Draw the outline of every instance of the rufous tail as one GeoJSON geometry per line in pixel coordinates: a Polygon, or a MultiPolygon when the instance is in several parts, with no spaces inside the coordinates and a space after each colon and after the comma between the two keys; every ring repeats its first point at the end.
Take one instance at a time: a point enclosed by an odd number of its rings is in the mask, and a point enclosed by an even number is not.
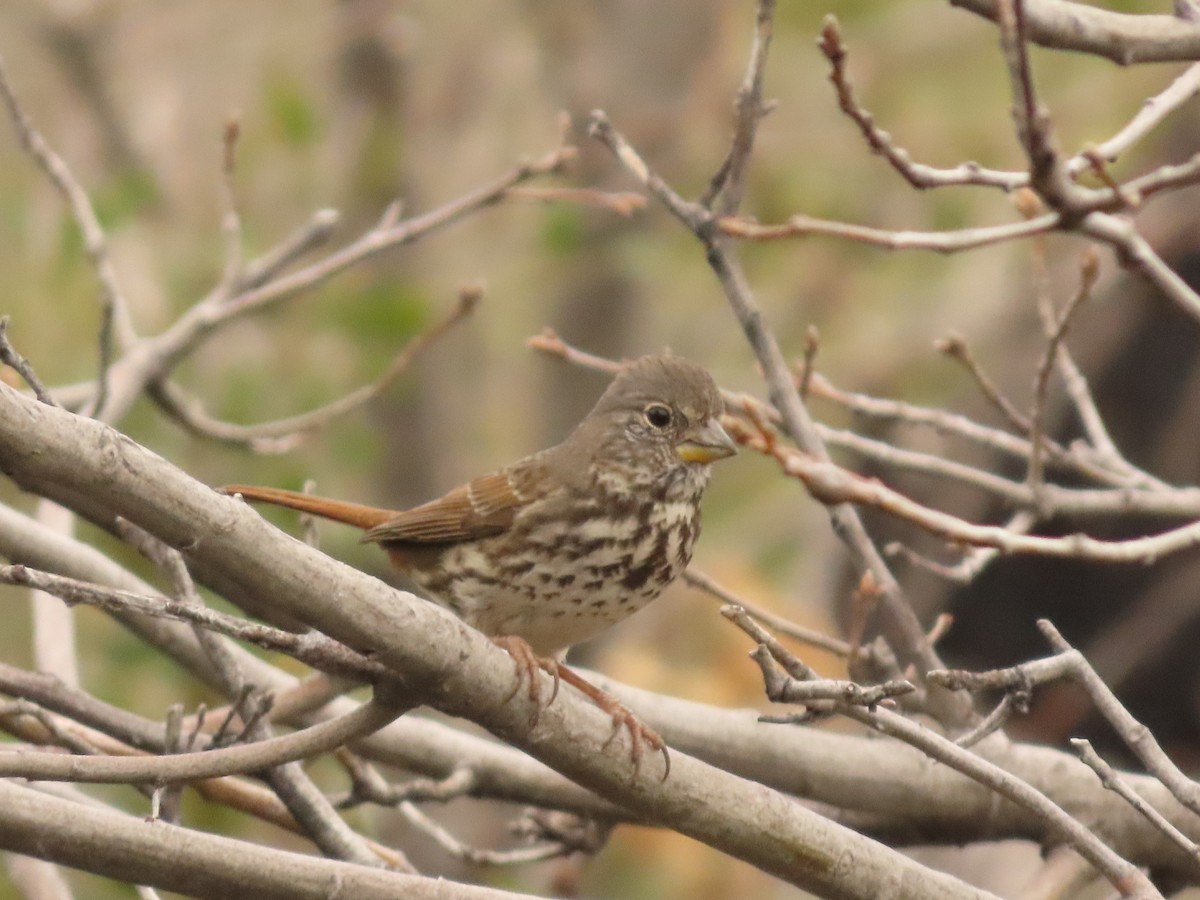
{"type": "Polygon", "coordinates": [[[229,495],[240,494],[246,501],[266,503],[289,508],[364,529],[376,527],[392,519],[397,513],[393,511],[320,497],[298,492],[269,487],[233,484],[220,487],[219,491],[229,495]]]}

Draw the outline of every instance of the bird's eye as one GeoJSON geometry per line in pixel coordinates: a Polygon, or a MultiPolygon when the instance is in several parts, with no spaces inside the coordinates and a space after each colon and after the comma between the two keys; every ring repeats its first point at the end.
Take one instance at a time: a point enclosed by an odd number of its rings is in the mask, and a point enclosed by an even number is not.
{"type": "Polygon", "coordinates": [[[671,422],[673,418],[670,408],[662,404],[656,403],[652,403],[645,408],[644,415],[646,422],[652,427],[658,429],[662,429],[668,426],[671,422]]]}

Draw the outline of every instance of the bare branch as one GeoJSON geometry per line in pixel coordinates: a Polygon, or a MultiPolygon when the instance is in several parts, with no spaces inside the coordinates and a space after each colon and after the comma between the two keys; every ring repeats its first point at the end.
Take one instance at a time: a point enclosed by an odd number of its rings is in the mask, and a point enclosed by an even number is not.
{"type": "Polygon", "coordinates": [[[14,369],[33,391],[39,402],[56,407],[58,404],[37,375],[31,364],[16,350],[9,340],[7,330],[10,323],[10,315],[2,315],[0,319],[0,364],[6,365],[14,369]]]}
{"type": "MultiPolygon", "coordinates": [[[[131,546],[162,570],[168,576],[175,600],[184,605],[196,609],[204,609],[205,605],[180,553],[126,520],[117,518],[116,530],[131,546]]],[[[228,695],[237,695],[247,689],[246,674],[241,668],[226,639],[203,627],[198,623],[193,623],[193,633],[221,679],[224,692],[228,695]]]]}
{"type": "Polygon", "coordinates": [[[847,53],[837,18],[831,14],[825,17],[818,46],[831,64],[830,80],[834,86],[840,108],[858,127],[870,149],[884,158],[913,187],[919,189],[968,184],[993,186],[1012,191],[1028,181],[1025,173],[988,170],[973,162],[966,162],[953,169],[940,169],[914,162],[908,152],[894,144],[891,136],[876,125],[873,116],[857,102],[846,68],[847,53]]]}
{"type": "Polygon", "coordinates": [[[1085,192],[1072,183],[1054,141],[1049,111],[1040,104],[1036,95],[1027,51],[1026,0],[999,0],[997,22],[1014,98],[1013,116],[1018,137],[1029,161],[1030,185],[1050,208],[1060,213],[1066,225],[1072,224],[1080,216],[1075,204],[1082,200],[1085,192]]]}
{"type": "Polygon", "coordinates": [[[324,671],[370,681],[392,678],[386,669],[322,635],[293,633],[178,600],[140,595],[35,570],[22,565],[0,566],[0,583],[23,585],[47,592],[71,604],[84,603],[113,611],[134,612],[149,616],[163,616],[199,625],[211,631],[261,646],[267,649],[285,653],[324,671]]]}
{"type": "MultiPolygon", "coordinates": [[[[900,543],[892,543],[885,548],[885,552],[902,556],[914,565],[932,572],[954,583],[964,585],[969,584],[984,571],[988,565],[1000,555],[995,548],[974,548],[963,554],[961,561],[957,565],[947,566],[927,558],[900,543]]],[[[1007,531],[1020,534],[1026,533],[1039,521],[1035,515],[1027,511],[1020,511],[1012,516],[1002,527],[1007,531]]]]}
{"type": "Polygon", "coordinates": [[[1133,790],[1127,783],[1094,749],[1088,740],[1075,738],[1070,742],[1079,754],[1081,760],[1095,771],[1104,786],[1118,794],[1144,817],[1189,855],[1200,865],[1200,845],[1190,839],[1178,829],[1133,790]]]}
{"type": "Polygon", "coordinates": [[[19,852],[33,853],[56,862],[214,900],[234,896],[287,896],[296,900],[328,900],[331,883],[360,900],[392,900],[400,896],[421,900],[520,900],[524,895],[361,866],[258,846],[160,822],[155,823],[65,800],[3,780],[0,784],[0,802],[6,813],[0,820],[0,846],[19,852]],[[120,847],[120,866],[113,860],[120,847]]]}
{"type": "Polygon", "coordinates": [[[960,363],[969,373],[986,399],[1008,422],[1013,429],[1023,434],[1030,434],[1032,427],[1029,418],[1019,411],[1013,402],[1007,398],[975,358],[963,336],[958,334],[952,334],[935,343],[935,348],[948,357],[960,363]]]}
{"type": "MultiPolygon", "coordinates": [[[[840,714],[914,746],[932,758],[980,782],[1004,797],[1029,809],[1045,820],[1051,831],[1091,862],[1125,897],[1158,898],[1162,896],[1142,872],[1114,852],[1095,835],[1040,791],[997,766],[927,729],[882,706],[866,707],[855,704],[838,705],[840,714]]],[[[755,657],[762,671],[769,699],[774,700],[787,692],[793,681],[806,679],[806,666],[745,613],[731,611],[728,618],[760,645],[755,657]],[[774,668],[780,666],[787,676],[774,668]]]]}
{"type": "Polygon", "coordinates": [[[872,506],[914,524],[955,544],[993,548],[1005,553],[1022,553],[1059,558],[1084,559],[1104,562],[1149,564],[1164,556],[1200,545],[1200,521],[1151,536],[1120,541],[1106,541],[1079,534],[1058,538],[1017,534],[998,526],[978,525],[918,503],[874,480],[864,478],[830,463],[814,459],[798,451],[771,441],[742,427],[736,430],[735,438],[746,446],[776,458],[785,473],[802,481],[814,499],[826,504],[852,503],[872,506]]]}
{"type": "Polygon", "coordinates": [[[729,591],[706,574],[693,568],[686,570],[683,576],[687,583],[701,591],[710,594],[724,603],[738,606],[756,619],[773,628],[777,631],[803,643],[816,647],[844,658],[850,655],[852,649],[846,642],[829,636],[813,629],[803,627],[769,611],[756,606],[729,591]]]}
{"type": "Polygon", "coordinates": [[[768,55],[774,28],[775,0],[759,0],[757,5],[756,28],[747,68],[737,92],[735,103],[736,116],[733,138],[726,157],[712,178],[699,204],[723,215],[731,215],[740,207],[745,188],[745,181],[759,123],[772,107],[763,101],[763,89],[768,55]]]}
{"type": "Polygon", "coordinates": [[[1084,217],[1078,226],[1081,232],[1111,246],[1122,266],[1143,277],[1194,319],[1200,321],[1200,295],[1177,273],[1168,266],[1128,220],[1111,214],[1096,212],[1084,217]]]}
{"type": "Polygon", "coordinates": [[[219,295],[228,296],[234,292],[243,279],[244,264],[242,245],[242,225],[238,210],[235,183],[237,145],[240,134],[240,120],[234,115],[227,120],[222,137],[222,163],[219,195],[222,209],[221,228],[225,241],[225,262],[223,274],[216,290],[219,295]]]}
{"type": "Polygon", "coordinates": [[[295,293],[312,287],[339,272],[383,250],[410,243],[467,215],[498,202],[512,188],[532,178],[559,171],[577,155],[574,147],[562,146],[535,160],[521,164],[492,183],[420,216],[390,225],[383,223],[341,249],[301,270],[236,295],[220,305],[219,310],[206,313],[206,330],[225,320],[264,308],[295,293]]]}
{"type": "Polygon", "coordinates": [[[310,220],[262,256],[245,264],[242,273],[240,287],[244,290],[259,287],[307,254],[327,243],[332,237],[340,218],[338,212],[332,209],[321,209],[313,213],[310,220]]]}
{"type": "MultiPolygon", "coordinates": [[[[838,403],[858,414],[881,419],[932,428],[941,433],[962,438],[1022,460],[1028,460],[1032,448],[1028,440],[1000,430],[981,425],[966,417],[943,410],[919,406],[905,402],[878,398],[839,389],[819,374],[812,379],[812,395],[838,403]]],[[[1101,483],[1117,487],[1126,487],[1134,485],[1129,476],[1116,473],[1102,465],[1100,459],[1090,459],[1079,447],[1066,448],[1044,437],[1043,441],[1049,461],[1065,466],[1101,483]]]]}
{"type": "MultiPolygon", "coordinates": [[[[605,792],[636,813],[651,817],[791,881],[828,893],[833,889],[832,872],[802,863],[815,854],[854,853],[853,890],[869,891],[882,877],[910,878],[923,886],[927,897],[980,896],[979,892],[794,804],[763,785],[733,776],[679,752],[672,752],[672,775],[665,781],[648,765],[633,773],[625,753],[597,751],[611,732],[611,717],[584,699],[564,690],[531,730],[528,704],[512,696],[512,662],[506,653],[445,611],[338,563],[269,527],[254,511],[193,481],[163,459],[128,440],[113,442],[108,426],[44,406],[7,387],[0,387],[0,448],[9,476],[22,486],[62,496],[86,489],[98,493],[109,510],[139,524],[169,543],[184,547],[192,572],[210,571],[218,562],[225,587],[254,588],[261,601],[350,644],[370,648],[377,659],[447,713],[469,717],[594,790],[605,792]]],[[[838,891],[845,890],[846,872],[837,871],[838,891]]],[[[170,758],[155,761],[157,767],[170,766],[170,758]]]]}
{"type": "Polygon", "coordinates": [[[1056,652],[1070,659],[1070,676],[1083,686],[1101,714],[1116,730],[1123,740],[1152,774],[1162,782],[1180,802],[1194,812],[1200,815],[1200,786],[1179,769],[1164,751],[1147,727],[1136,720],[1120,702],[1082,655],[1067,642],[1049,620],[1039,620],[1038,627],[1056,652]]]}
{"type": "Polygon", "coordinates": [[[376,380],[353,391],[336,400],[298,415],[252,425],[241,425],[220,421],[207,415],[196,401],[170,381],[164,380],[150,386],[151,395],[165,411],[195,434],[225,443],[245,444],[260,453],[287,453],[309,432],[323,427],[334,419],[362,407],[385,391],[409,368],[415,359],[438,339],[475,310],[482,295],[482,285],[470,285],[460,290],[457,304],[440,319],[408,342],[376,380]]]}
{"type": "MultiPolygon", "coordinates": [[[[1120,13],[1072,0],[1030,0],[1026,14],[1026,32],[1028,39],[1042,46],[1088,53],[1106,58],[1120,65],[1172,61],[1191,62],[1200,56],[1200,30],[1194,22],[1170,15],[1148,15],[1120,13]]],[[[950,0],[951,4],[998,22],[1004,0],[950,0]]]]}
{"type": "Polygon", "coordinates": [[[961,229],[947,232],[929,232],[886,230],[846,223],[826,221],[799,214],[778,225],[761,225],[745,218],[727,217],[717,222],[721,232],[731,237],[759,241],[817,234],[844,238],[891,250],[921,249],[946,254],[956,253],[1048,232],[1060,227],[1060,216],[1051,213],[1032,220],[997,226],[961,229]]]}
{"type": "Polygon", "coordinates": [[[1061,361],[1069,358],[1062,353],[1063,343],[1074,316],[1090,295],[1098,276],[1098,260],[1094,252],[1088,251],[1081,262],[1080,286],[1056,320],[1052,309],[1045,310],[1044,319],[1048,340],[1046,349],[1037,368],[1034,383],[1032,408],[1028,418],[1030,426],[1029,433],[1032,450],[1026,479],[1039,499],[1044,482],[1042,443],[1043,417],[1051,370],[1056,365],[1071,365],[1061,361]]]}
{"type": "Polygon", "coordinates": [[[3,61],[0,57],[0,91],[19,140],[29,155],[63,196],[82,235],[85,247],[99,280],[101,319],[99,346],[99,364],[95,410],[99,411],[107,400],[108,369],[115,350],[123,352],[132,346],[138,338],[110,256],[106,237],[89,197],[64,160],[50,146],[22,108],[3,61]]]}
{"type": "Polygon", "coordinates": [[[558,858],[573,851],[557,844],[546,844],[505,851],[484,850],[466,845],[408,801],[403,801],[396,807],[409,823],[434,841],[451,856],[472,863],[499,866],[524,864],[558,858]]]}
{"type": "Polygon", "coordinates": [[[538,187],[525,186],[509,188],[503,195],[508,198],[523,199],[547,202],[565,202],[597,207],[628,218],[646,206],[645,196],[635,192],[606,192],[590,188],[568,187],[538,187]]]}
{"type": "Polygon", "coordinates": [[[1027,695],[1011,692],[1004,694],[999,704],[972,730],[954,739],[955,744],[965,749],[973,746],[1002,728],[1014,711],[1025,713],[1029,705],[1027,695]]]}
{"type": "Polygon", "coordinates": [[[371,702],[345,717],[288,735],[250,744],[158,757],[83,757],[31,752],[0,752],[0,772],[6,777],[18,777],[34,780],[56,780],[92,783],[181,782],[240,773],[253,772],[321,754],[378,729],[403,713],[402,709],[371,702]]]}

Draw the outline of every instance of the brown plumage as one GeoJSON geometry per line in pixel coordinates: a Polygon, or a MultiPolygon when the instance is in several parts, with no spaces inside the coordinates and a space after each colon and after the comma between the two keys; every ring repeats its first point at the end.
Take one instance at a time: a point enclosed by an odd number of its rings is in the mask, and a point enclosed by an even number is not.
{"type": "MultiPolygon", "coordinates": [[[[507,648],[520,666],[538,665],[580,687],[630,730],[637,759],[642,740],[661,750],[662,742],[613,699],[548,658],[606,629],[654,599],[688,564],[699,529],[699,502],[713,461],[733,454],[736,448],[717,421],[723,407],[717,387],[705,370],[676,356],[645,356],[622,369],[591,411],[562,443],[475,479],[430,502],[405,511],[385,510],[271,488],[231,485],[221,489],[249,500],[290,507],[365,529],[364,541],[380,543],[392,562],[435,600],[507,648]]],[[[530,674],[531,693],[536,697],[538,681],[530,674]]]]}

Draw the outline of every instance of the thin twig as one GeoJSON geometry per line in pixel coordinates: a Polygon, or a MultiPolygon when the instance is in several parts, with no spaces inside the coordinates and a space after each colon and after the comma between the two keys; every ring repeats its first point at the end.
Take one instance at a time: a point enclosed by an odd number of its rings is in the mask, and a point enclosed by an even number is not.
{"type": "Polygon", "coordinates": [[[221,421],[207,415],[197,402],[179,387],[166,380],[150,386],[150,394],[162,409],[196,435],[227,443],[244,444],[261,453],[288,453],[308,432],[321,428],[334,419],[362,407],[390,387],[411,365],[418,356],[453,327],[473,312],[482,296],[482,285],[472,285],[461,288],[456,305],[440,319],[412,339],[397,353],[384,371],[376,380],[324,405],[297,415],[252,425],[242,425],[221,421]]]}
{"type": "MultiPolygon", "coordinates": [[[[1027,439],[1001,430],[982,425],[964,416],[940,409],[924,407],[902,401],[879,398],[839,389],[820,374],[812,379],[811,391],[813,395],[842,405],[857,414],[879,419],[932,428],[940,433],[951,435],[994,449],[1014,458],[1027,461],[1032,449],[1027,439]]],[[[1044,437],[1047,460],[1068,468],[1099,482],[1116,487],[1133,487],[1129,477],[1104,466],[1099,459],[1090,458],[1085,451],[1091,448],[1073,447],[1069,449],[1044,437]]]]}
{"type": "Polygon", "coordinates": [[[331,238],[340,219],[339,213],[335,209],[325,208],[312,213],[310,220],[261,256],[246,263],[242,272],[240,288],[244,290],[261,286],[304,256],[327,243],[331,238]]]}
{"type": "Polygon", "coordinates": [[[993,548],[1008,554],[1028,554],[1057,558],[1082,559],[1105,562],[1149,564],[1164,556],[1200,545],[1200,522],[1195,522],[1151,536],[1115,541],[1099,540],[1083,534],[1054,537],[1033,536],[1014,533],[1000,526],[975,524],[918,503],[875,480],[865,478],[829,462],[818,460],[792,448],[770,442],[767,438],[735,423],[731,423],[735,439],[744,445],[777,459],[785,473],[802,481],[814,499],[827,505],[850,503],[870,506],[914,524],[955,544],[993,548]]]}
{"type": "Polygon", "coordinates": [[[49,740],[74,754],[91,755],[98,753],[97,748],[76,729],[73,722],[65,722],[41,705],[24,698],[0,703],[0,719],[5,720],[5,729],[19,737],[40,742],[49,740]],[[35,720],[45,731],[45,735],[34,735],[20,728],[20,723],[16,720],[25,715],[35,720]]]}
{"type": "Polygon", "coordinates": [[[1084,687],[1099,711],[1146,767],[1149,772],[1159,779],[1178,800],[1193,812],[1200,814],[1200,786],[1177,767],[1154,737],[1152,732],[1130,714],[1087,661],[1085,657],[1068,643],[1049,620],[1042,619],[1037,624],[1043,635],[1057,653],[1070,656],[1071,664],[1071,677],[1084,687]]]}
{"type": "Polygon", "coordinates": [[[1194,319],[1200,322],[1200,295],[1176,272],[1170,267],[1126,218],[1112,214],[1095,212],[1085,216],[1079,224],[1079,231],[1112,247],[1118,260],[1123,267],[1143,277],[1194,319]]]}
{"type": "MultiPolygon", "coordinates": [[[[318,523],[318,517],[310,513],[301,513],[299,517],[299,525],[304,543],[311,547],[320,549],[320,537],[318,523]]],[[[315,479],[307,478],[304,482],[301,489],[304,494],[315,494],[317,487],[315,479]]]]}
{"type": "Polygon", "coordinates": [[[1004,693],[1000,701],[984,719],[968,732],[955,738],[954,743],[964,749],[969,748],[980,742],[1003,727],[1014,711],[1023,712],[1027,711],[1028,703],[1028,696],[1020,698],[1012,692],[1004,693]]]}
{"type": "Polygon", "coordinates": [[[842,658],[849,656],[851,649],[847,642],[837,639],[816,630],[804,627],[751,603],[733,593],[706,574],[692,567],[686,570],[683,577],[687,583],[701,591],[709,594],[727,604],[732,604],[744,609],[751,615],[777,631],[803,643],[819,648],[842,658]]]}
{"type": "Polygon", "coordinates": [[[1052,309],[1047,310],[1048,339],[1046,348],[1037,368],[1034,383],[1032,407],[1028,418],[1030,425],[1029,436],[1032,449],[1027,472],[1027,482],[1040,499],[1044,482],[1042,440],[1043,420],[1050,374],[1056,363],[1060,364],[1060,355],[1065,338],[1074,316],[1090,295],[1098,276],[1098,258],[1093,250],[1085,251],[1081,264],[1079,288],[1067,303],[1061,314],[1056,319],[1052,309]]]}
{"type": "MultiPolygon", "coordinates": [[[[1068,396],[1072,402],[1089,441],[1097,454],[1112,470],[1125,473],[1129,481],[1145,488],[1167,488],[1165,483],[1132,465],[1120,453],[1110,435],[1097,407],[1086,379],[1066,345],[1061,342],[1056,357],[1056,365],[1068,396]]],[[[1035,289],[1035,304],[1047,338],[1055,332],[1057,317],[1055,313],[1044,239],[1034,239],[1031,245],[1031,259],[1035,289]]],[[[1034,198],[1033,204],[1023,203],[1019,195],[1018,206],[1028,215],[1035,215],[1040,203],[1034,198]]],[[[1033,199],[1032,192],[1026,192],[1033,199]]]]}
{"type": "MultiPolygon", "coordinates": [[[[1086,858],[1125,896],[1144,898],[1162,898],[1144,874],[1109,848],[1100,838],[1039,790],[985,759],[958,746],[946,738],[882,706],[870,707],[846,704],[838,707],[838,713],[917,748],[930,757],[977,781],[1004,797],[1028,809],[1044,821],[1054,834],[1086,858]]],[[[806,667],[777,640],[747,615],[733,611],[727,616],[761,647],[754,657],[759,664],[768,696],[772,700],[789,689],[790,682],[807,678],[806,667]]]]}
{"type": "Polygon", "coordinates": [[[337,801],[338,808],[352,808],[367,802],[385,806],[398,806],[401,802],[416,801],[430,801],[445,802],[468,795],[477,787],[478,779],[473,770],[466,766],[457,768],[443,779],[418,778],[410,780],[402,784],[392,784],[385,779],[374,766],[347,748],[340,748],[335,755],[352,779],[352,786],[346,797],[337,801]]]}
{"type": "Polygon", "coordinates": [[[764,241],[813,235],[840,237],[889,250],[919,249],[944,254],[953,254],[1023,238],[1054,230],[1060,226],[1060,217],[1053,212],[1036,219],[996,226],[958,229],[951,231],[933,232],[882,229],[848,223],[820,219],[801,214],[793,215],[781,224],[761,224],[745,218],[727,217],[718,220],[717,226],[723,234],[745,240],[764,241]]]}
{"type": "Polygon", "coordinates": [[[52,594],[69,603],[84,603],[105,609],[125,611],[195,623],[221,634],[271,650],[282,652],[323,671],[369,681],[393,678],[389,670],[329,638],[314,632],[299,634],[244,620],[231,615],[165,598],[139,595],[44,572],[21,565],[0,566],[0,583],[28,586],[52,594]]]}
{"type": "Polygon", "coordinates": [[[237,146],[240,135],[240,120],[232,115],[226,122],[222,137],[222,161],[219,197],[222,210],[221,229],[224,236],[225,258],[224,271],[216,291],[223,296],[230,296],[235,293],[243,277],[244,265],[242,243],[242,225],[238,209],[235,182],[237,155],[237,146]]]}
{"type": "Polygon", "coordinates": [[[378,730],[402,713],[402,709],[369,702],[344,716],[288,735],[250,744],[156,757],[146,756],[117,757],[95,756],[82,757],[51,753],[0,752],[0,772],[6,777],[97,783],[180,782],[246,772],[254,772],[322,754],[378,730]]]}
{"type": "MultiPolygon", "coordinates": [[[[178,825],[183,784],[174,785],[156,785],[152,793],[150,817],[152,821],[159,821],[178,825]]],[[[182,752],[182,728],[183,706],[179,703],[174,703],[168,708],[164,731],[165,735],[165,752],[169,754],[182,752]]]]}
{"type": "Polygon", "coordinates": [[[1042,619],[1036,624],[1054,651],[1054,655],[1001,669],[978,672],[959,670],[942,670],[928,673],[929,680],[952,690],[982,691],[999,689],[1028,691],[1038,685],[1070,678],[1083,687],[1099,711],[1146,767],[1185,807],[1200,815],[1200,785],[1193,781],[1172,762],[1147,728],[1136,720],[1120,702],[1080,651],[1067,642],[1049,620],[1042,619]]]}
{"type": "Polygon", "coordinates": [[[970,374],[984,396],[991,404],[1009,423],[1019,433],[1027,435],[1031,432],[1031,422],[1003,393],[975,358],[963,336],[958,334],[950,334],[945,338],[935,342],[935,349],[961,364],[970,374]]]}
{"type": "Polygon", "coordinates": [[[621,370],[622,363],[586,352],[566,343],[552,328],[546,327],[537,335],[532,336],[526,340],[526,346],[537,351],[558,357],[570,363],[614,375],[621,370]]]}
{"type": "MultiPolygon", "coordinates": [[[[1046,512],[1122,516],[1134,513],[1173,519],[1200,518],[1200,488],[1169,486],[1132,468],[1125,478],[1091,460],[1084,445],[1065,447],[1044,436],[1042,441],[1049,463],[1113,486],[1109,489],[1068,488],[1045,484],[1041,503],[1046,512]]],[[[938,477],[956,480],[989,493],[1009,505],[1033,511],[1039,506],[1028,485],[932,454],[908,450],[843,429],[834,429],[817,421],[816,428],[823,442],[889,466],[938,477]]],[[[837,403],[856,413],[879,419],[929,427],[941,433],[962,438],[1027,463],[1032,449],[1029,442],[1008,432],[984,426],[958,414],[839,390],[817,372],[810,375],[811,394],[837,403]]],[[[587,368],[613,375],[623,363],[588,353],[569,344],[549,328],[526,340],[527,347],[587,368]]],[[[781,421],[778,411],[751,395],[722,389],[721,393],[728,413],[741,413],[777,426],[781,421]]],[[[1038,518],[1027,520],[1023,509],[1005,528],[1020,533],[1028,531],[1038,518]]],[[[980,571],[994,555],[993,551],[981,550],[975,559],[980,571]]],[[[975,563],[963,560],[967,568],[953,578],[973,577],[975,563]]]]}
{"type": "Polygon", "coordinates": [[[434,821],[413,804],[404,800],[396,807],[409,824],[435,841],[441,848],[452,856],[472,863],[499,866],[520,865],[557,858],[572,852],[571,848],[554,843],[538,845],[505,851],[485,850],[469,846],[460,841],[445,828],[434,821]]]}
{"type": "Polygon", "coordinates": [[[520,186],[508,189],[503,196],[515,199],[523,199],[547,202],[564,202],[597,207],[628,218],[646,206],[646,199],[644,195],[634,192],[610,192],[591,188],[555,186],[547,187],[520,186]]]}
{"type": "Polygon", "coordinates": [[[732,215],[739,208],[744,195],[746,176],[759,124],[773,107],[762,98],[768,54],[773,34],[775,0],[758,0],[755,33],[746,70],[736,95],[734,135],[727,154],[700,200],[701,205],[723,215],[732,215]]]}
{"type": "Polygon", "coordinates": [[[1025,0],[998,0],[997,23],[1014,99],[1013,115],[1018,137],[1029,161],[1030,185],[1050,208],[1061,214],[1065,223],[1072,223],[1080,216],[1075,204],[1084,192],[1072,183],[1054,142],[1049,112],[1038,102],[1027,50],[1025,0]]]}
{"type": "MultiPolygon", "coordinates": [[[[1168,116],[1200,91],[1200,63],[1194,63],[1173,81],[1166,89],[1143,103],[1138,112],[1122,129],[1106,141],[1091,148],[1091,153],[1103,160],[1113,162],[1142,139],[1168,116]]],[[[1067,162],[1068,173],[1076,177],[1088,168],[1089,160],[1081,154],[1067,162]]]]}
{"type": "Polygon", "coordinates": [[[15,348],[9,340],[7,331],[10,321],[10,315],[0,316],[0,363],[8,366],[15,370],[33,391],[35,396],[40,402],[50,406],[55,406],[59,405],[37,375],[31,364],[15,348]]]}
{"type": "Polygon", "coordinates": [[[298,291],[307,289],[341,271],[383,250],[406,244],[456,221],[469,214],[496,203],[512,188],[534,177],[559,171],[578,154],[572,146],[561,146],[537,159],[519,165],[490,184],[449,202],[423,215],[373,229],[339,250],[298,271],[232,297],[215,312],[205,312],[205,318],[214,320],[205,324],[210,327],[222,321],[264,308],[298,291]]]}
{"type": "MultiPolygon", "coordinates": [[[[181,553],[144,530],[123,518],[117,518],[115,531],[130,545],[166,574],[171,585],[174,600],[191,608],[204,609],[205,604],[191,577],[181,553]]],[[[247,683],[246,677],[223,637],[195,622],[191,624],[193,633],[223,682],[224,693],[234,695],[243,691],[247,683]]]]}
{"type": "Polygon", "coordinates": [[[217,287],[191,307],[166,330],[139,343],[137,353],[128,353],[114,364],[113,393],[105,407],[103,419],[111,423],[126,414],[136,400],[153,385],[169,377],[178,364],[204,342],[239,317],[260,310],[317,284],[377,253],[412,242],[503,200],[506,190],[518,184],[561,169],[577,154],[574,147],[560,145],[540,158],[522,163],[493,183],[455,199],[420,216],[402,221],[392,221],[390,217],[338,250],[288,274],[280,275],[274,269],[290,264],[297,254],[326,237],[336,215],[323,211],[315,215],[312,221],[283,245],[247,267],[240,292],[226,298],[217,287]]]}
{"type": "Polygon", "coordinates": [[[1190,839],[1128,785],[1125,779],[1097,753],[1090,742],[1086,739],[1074,738],[1069,741],[1084,763],[1094,770],[1104,786],[1118,794],[1157,829],[1165,835],[1200,865],[1200,845],[1190,839]]]}
{"type": "Polygon", "coordinates": [[[2,57],[0,57],[0,91],[21,145],[63,196],[82,235],[85,248],[95,270],[99,284],[101,320],[96,397],[92,412],[99,413],[107,400],[109,368],[115,349],[124,352],[136,342],[137,335],[109,253],[107,239],[89,197],[63,158],[56,153],[34,125],[22,106],[10,79],[2,57]]]}
{"type": "Polygon", "coordinates": [[[953,185],[983,185],[997,187],[1007,191],[1016,189],[1028,181],[1026,173],[987,170],[973,162],[966,162],[953,169],[938,169],[914,162],[908,152],[895,144],[891,136],[876,125],[873,116],[857,102],[846,68],[847,52],[836,15],[828,14],[824,20],[818,46],[831,65],[829,79],[834,87],[840,109],[857,125],[865,141],[873,152],[880,155],[914,188],[923,189],[953,185]]]}
{"type": "Polygon", "coordinates": [[[814,324],[810,324],[805,330],[804,345],[804,351],[801,366],[796,378],[797,389],[801,398],[807,400],[812,377],[815,372],[816,360],[820,347],[820,332],[814,324]]]}
{"type": "MultiPolygon", "coordinates": [[[[968,585],[983,572],[990,563],[1001,554],[993,548],[982,547],[969,549],[958,564],[950,566],[939,563],[896,541],[885,548],[887,553],[901,556],[914,565],[936,574],[956,584],[968,585]]],[[[1013,515],[1002,527],[1008,531],[1020,534],[1027,533],[1038,521],[1037,516],[1029,511],[1022,510],[1013,515]]]]}

